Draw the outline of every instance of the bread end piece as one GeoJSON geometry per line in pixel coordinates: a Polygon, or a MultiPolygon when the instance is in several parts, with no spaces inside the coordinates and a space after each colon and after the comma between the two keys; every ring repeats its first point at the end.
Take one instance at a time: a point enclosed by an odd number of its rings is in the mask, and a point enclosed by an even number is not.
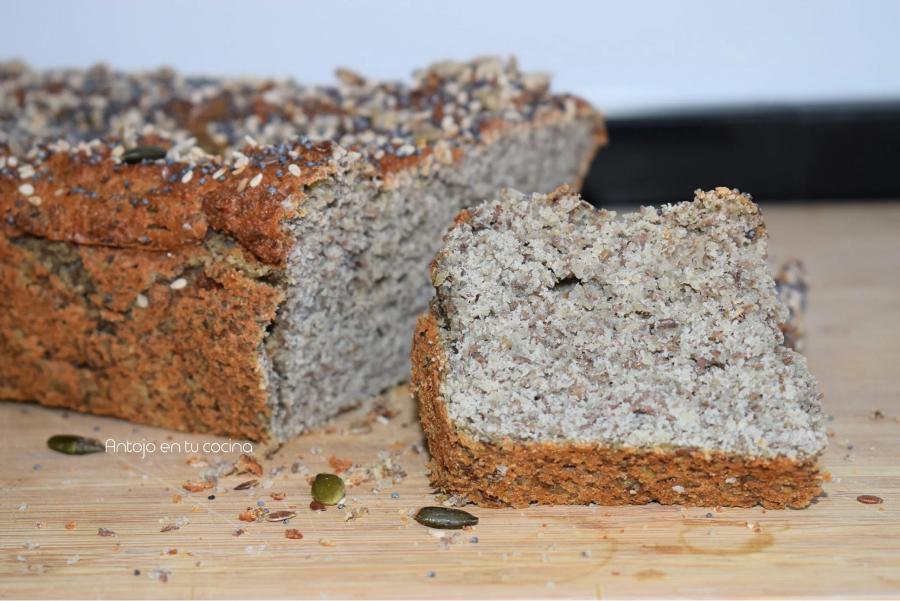
{"type": "Polygon", "coordinates": [[[759,504],[768,509],[806,508],[822,493],[821,485],[823,478],[814,459],[794,460],[782,457],[766,459],[684,449],[648,451],[583,444],[524,443],[508,440],[486,443],[474,439],[456,428],[450,419],[440,391],[447,360],[441,344],[436,317],[429,312],[418,320],[412,349],[412,381],[421,421],[431,455],[430,478],[433,485],[444,492],[460,495],[479,506],[488,507],[571,504],[627,505],[654,502],[698,506],[726,506],[749,507],[759,504]]]}

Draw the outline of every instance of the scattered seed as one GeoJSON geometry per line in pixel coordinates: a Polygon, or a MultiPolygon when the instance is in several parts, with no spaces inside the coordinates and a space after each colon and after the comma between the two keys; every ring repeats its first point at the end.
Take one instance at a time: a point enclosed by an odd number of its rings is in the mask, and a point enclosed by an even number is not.
{"type": "Polygon", "coordinates": [[[241,528],[236,528],[232,533],[233,536],[237,537],[242,535],[245,533],[245,529],[241,528]]]}
{"type": "Polygon", "coordinates": [[[189,170],[182,176],[181,181],[184,185],[188,183],[192,180],[193,176],[193,170],[189,170]]]}
{"type": "Polygon", "coordinates": [[[165,158],[166,154],[166,150],[156,146],[143,146],[131,149],[124,152],[121,158],[124,163],[129,164],[133,164],[140,163],[144,161],[152,161],[165,158]]]}
{"type": "Polygon", "coordinates": [[[235,467],[235,474],[239,475],[248,473],[257,476],[262,476],[263,470],[261,465],[255,457],[245,454],[241,454],[235,467]]]}
{"type": "Polygon", "coordinates": [[[334,542],[327,538],[320,538],[318,542],[322,546],[327,547],[331,547],[336,546],[334,542]]]}
{"type": "Polygon", "coordinates": [[[286,492],[272,492],[271,491],[270,496],[273,500],[279,501],[283,500],[286,496],[286,492]]]}
{"type": "Polygon", "coordinates": [[[312,485],[312,495],[314,500],[325,505],[336,505],[345,495],[345,485],[342,479],[337,475],[325,473],[321,473],[316,475],[315,479],[312,485]]]}
{"type": "Polygon", "coordinates": [[[259,173],[250,180],[249,185],[251,188],[255,188],[259,186],[263,179],[263,174],[259,173]]]}
{"type": "Polygon", "coordinates": [[[285,537],[289,539],[298,540],[303,539],[303,534],[299,530],[294,528],[290,528],[285,530],[285,537]]]}
{"type": "Polygon", "coordinates": [[[201,492],[205,490],[208,490],[214,487],[214,483],[206,481],[201,482],[191,481],[187,481],[181,486],[189,492],[201,492]]]}
{"type": "Polygon", "coordinates": [[[66,530],[75,530],[77,527],[77,521],[73,520],[71,520],[66,522],[64,526],[66,530]]]}
{"type": "Polygon", "coordinates": [[[258,479],[252,479],[241,483],[235,486],[234,490],[246,490],[256,486],[260,483],[258,479]]]}
{"type": "Polygon", "coordinates": [[[183,289],[187,286],[188,282],[185,278],[178,278],[170,283],[170,288],[173,290],[179,290],[183,289]]]}
{"type": "Polygon", "coordinates": [[[266,514],[266,521],[272,522],[276,522],[290,519],[296,516],[296,512],[283,510],[266,514]]]}
{"type": "Polygon", "coordinates": [[[257,514],[250,508],[249,508],[239,514],[238,519],[245,522],[255,522],[257,519],[257,514]]]}
{"type": "Polygon", "coordinates": [[[34,194],[35,190],[32,184],[28,183],[24,183],[18,187],[19,193],[26,197],[30,196],[34,194]]]}
{"type": "Polygon", "coordinates": [[[117,536],[117,533],[111,530],[102,527],[98,529],[98,536],[107,537],[112,537],[117,536]]]}
{"type": "Polygon", "coordinates": [[[291,175],[295,177],[300,177],[301,173],[301,169],[297,165],[292,163],[288,166],[288,170],[291,175]]]}
{"type": "Polygon", "coordinates": [[[106,451],[103,443],[95,439],[74,435],[56,435],[51,437],[47,441],[47,446],[51,449],[60,453],[71,455],[82,455],[106,451]]]}
{"type": "Polygon", "coordinates": [[[452,508],[433,506],[428,506],[420,509],[415,516],[415,520],[421,524],[431,528],[444,529],[459,529],[469,526],[477,525],[479,521],[477,517],[463,510],[452,508]]]}
{"type": "Polygon", "coordinates": [[[885,418],[884,414],[881,410],[875,409],[870,416],[870,417],[875,420],[880,420],[885,418]]]}
{"type": "Polygon", "coordinates": [[[134,569],[133,571],[133,575],[136,576],[140,576],[141,572],[140,569],[134,569]]]}
{"type": "Polygon", "coordinates": [[[327,507],[323,504],[317,501],[313,500],[310,504],[310,509],[314,511],[325,511],[327,507]]]}
{"type": "Polygon", "coordinates": [[[857,501],[863,504],[879,504],[883,503],[883,499],[877,496],[868,494],[865,494],[857,496],[857,501]]]}

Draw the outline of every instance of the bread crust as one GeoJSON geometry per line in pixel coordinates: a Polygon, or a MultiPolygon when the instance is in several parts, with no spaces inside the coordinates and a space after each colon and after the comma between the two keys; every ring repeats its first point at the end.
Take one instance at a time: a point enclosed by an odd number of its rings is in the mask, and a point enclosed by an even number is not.
{"type": "Polygon", "coordinates": [[[116,417],[181,430],[222,433],[235,437],[264,441],[268,436],[269,412],[265,372],[258,359],[267,324],[273,319],[282,293],[239,266],[254,262],[240,248],[213,251],[209,246],[190,246],[164,253],[40,241],[30,238],[14,239],[0,236],[0,374],[0,399],[38,400],[43,404],[116,417]],[[173,283],[183,278],[185,286],[173,283]]]}
{"type": "Polygon", "coordinates": [[[524,443],[510,439],[482,442],[456,427],[451,421],[441,391],[447,360],[439,335],[438,316],[432,311],[419,319],[413,341],[412,360],[413,389],[431,457],[430,478],[433,485],[444,492],[461,495],[477,505],[488,507],[523,507],[533,504],[595,504],[608,505],[641,504],[652,502],[700,506],[753,506],[759,504],[766,508],[805,508],[820,494],[822,478],[814,459],[797,461],[782,457],[762,459],[688,449],[662,450],[643,450],[582,444],[524,443]]]}

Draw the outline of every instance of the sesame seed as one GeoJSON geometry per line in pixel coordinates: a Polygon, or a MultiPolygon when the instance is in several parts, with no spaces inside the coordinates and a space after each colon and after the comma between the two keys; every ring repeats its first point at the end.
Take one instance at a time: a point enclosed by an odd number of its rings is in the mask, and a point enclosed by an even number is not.
{"type": "Polygon", "coordinates": [[[149,299],[143,294],[138,294],[135,300],[135,305],[139,308],[144,309],[149,306],[149,299]]]}
{"type": "Polygon", "coordinates": [[[26,164],[18,169],[18,174],[21,179],[28,179],[32,177],[35,173],[34,168],[30,164],[26,164]]]}
{"type": "Polygon", "coordinates": [[[29,197],[28,196],[27,201],[34,206],[39,206],[42,204],[42,200],[40,196],[34,195],[33,195],[29,197]]]}
{"type": "Polygon", "coordinates": [[[237,189],[237,193],[242,193],[245,189],[246,188],[249,181],[249,179],[247,178],[243,178],[239,183],[237,189]]]}
{"type": "Polygon", "coordinates": [[[263,179],[263,174],[259,173],[251,179],[249,184],[251,188],[255,188],[259,186],[263,179]]]}
{"type": "Polygon", "coordinates": [[[19,186],[18,189],[19,193],[27,197],[33,195],[35,191],[33,185],[26,183],[19,186]]]}
{"type": "Polygon", "coordinates": [[[216,180],[223,178],[226,172],[225,168],[219,168],[212,176],[212,178],[216,180]]]}
{"type": "Polygon", "coordinates": [[[189,170],[182,176],[181,181],[184,185],[188,183],[192,180],[193,176],[193,170],[189,170]]]}
{"type": "Polygon", "coordinates": [[[301,175],[301,170],[299,166],[293,163],[288,166],[288,172],[295,177],[300,177],[301,175]]]}
{"type": "Polygon", "coordinates": [[[179,290],[184,289],[187,285],[187,280],[184,278],[178,278],[170,283],[170,288],[173,290],[179,290]]]}

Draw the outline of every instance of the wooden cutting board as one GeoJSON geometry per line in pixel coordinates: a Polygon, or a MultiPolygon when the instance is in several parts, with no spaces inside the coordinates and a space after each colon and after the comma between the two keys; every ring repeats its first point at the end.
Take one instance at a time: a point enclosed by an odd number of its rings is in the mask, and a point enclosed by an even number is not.
{"type": "Polygon", "coordinates": [[[71,457],[47,451],[44,441],[55,433],[76,433],[123,442],[211,443],[222,439],[170,432],[113,420],[14,403],[0,403],[0,597],[82,597],[220,597],[670,597],[900,596],[900,205],[767,207],[772,252],[776,257],[801,256],[807,264],[811,281],[808,352],[811,369],[819,377],[833,437],[822,462],[831,475],[826,497],[807,510],[724,509],[650,505],[639,507],[536,507],[525,510],[468,508],[482,520],[476,528],[440,538],[408,517],[416,508],[436,502],[427,482],[421,435],[406,387],[380,398],[381,408],[364,407],[335,421],[330,430],[297,438],[266,459],[266,448],[254,449],[266,472],[259,486],[243,492],[232,488],[250,476],[223,477],[218,490],[188,494],[181,484],[198,479],[205,468],[189,457],[234,460],[237,453],[156,452],[145,457],[125,453],[71,457]],[[310,511],[309,487],[298,459],[314,474],[352,460],[356,478],[388,476],[351,486],[345,510],[310,511]],[[291,523],[241,523],[237,515],[260,500],[271,510],[296,510],[291,523]],[[859,494],[878,495],[884,502],[873,506],[856,501],[859,494]],[[302,541],[285,538],[287,527],[302,531],[302,541]],[[115,536],[98,536],[100,527],[116,532],[115,536]],[[181,529],[160,532],[165,526],[178,523],[181,529]]]}

